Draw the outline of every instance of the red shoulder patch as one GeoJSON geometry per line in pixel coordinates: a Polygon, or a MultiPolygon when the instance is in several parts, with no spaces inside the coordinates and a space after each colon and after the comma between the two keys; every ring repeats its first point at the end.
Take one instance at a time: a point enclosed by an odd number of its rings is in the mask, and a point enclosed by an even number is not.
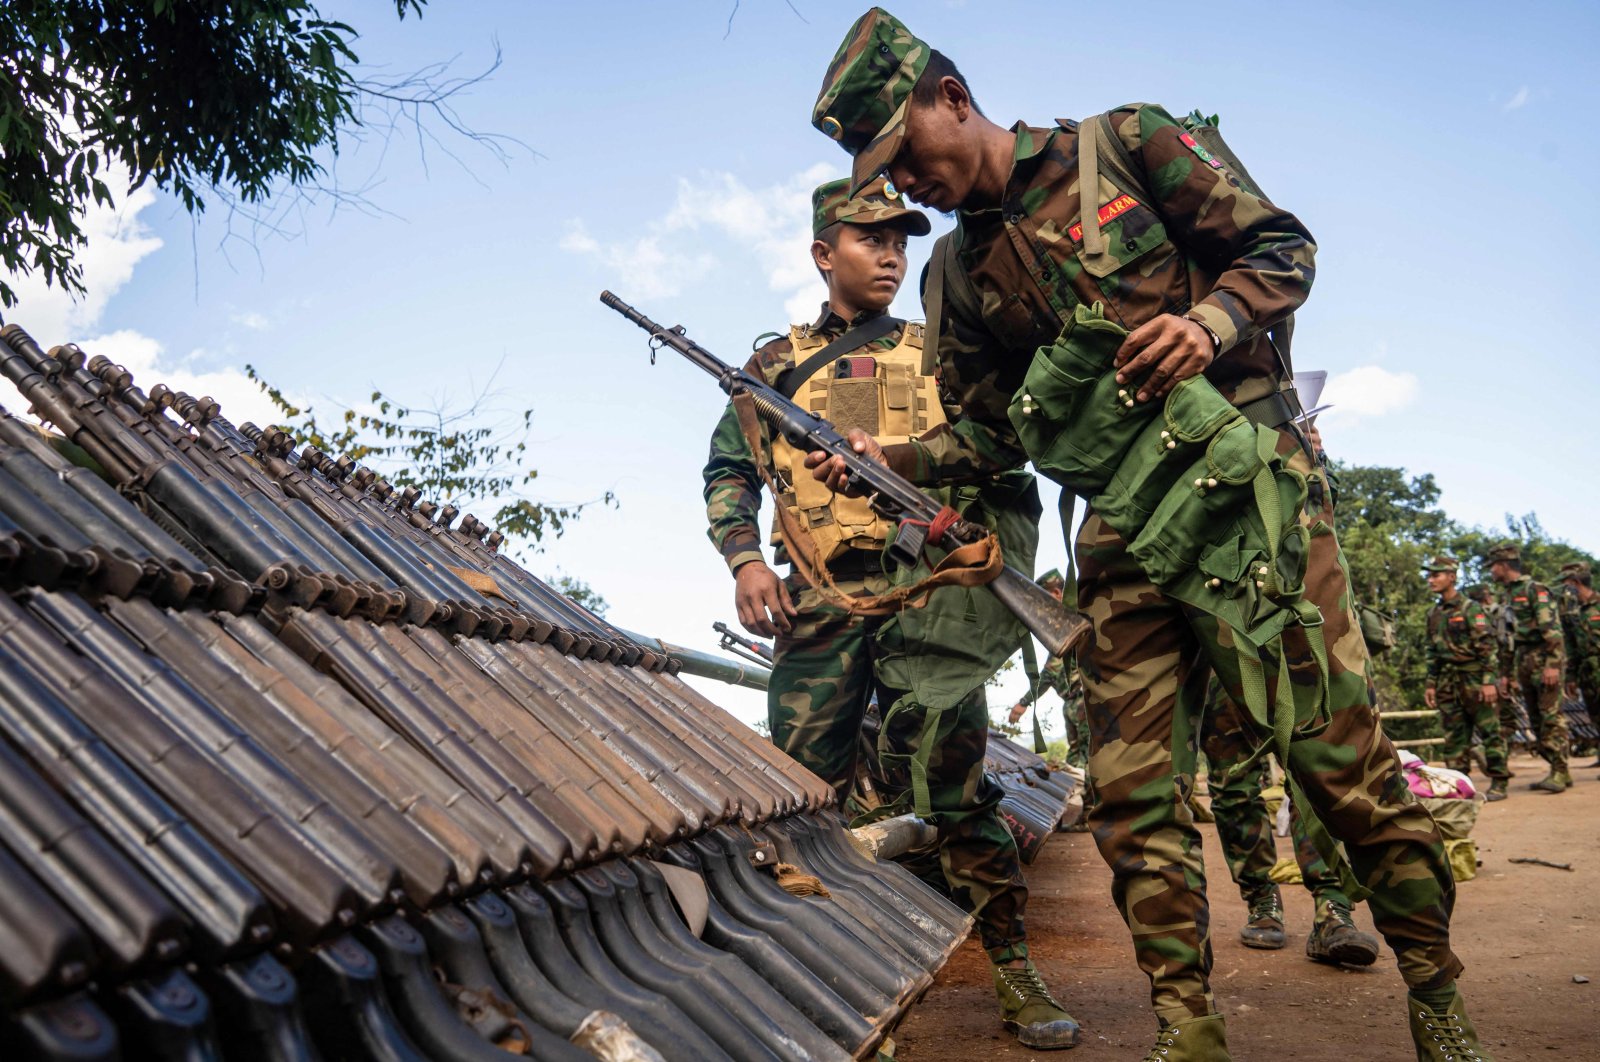
{"type": "MultiPolygon", "coordinates": [[[[1122,194],[1099,208],[1098,213],[1099,222],[1103,226],[1120,215],[1139,205],[1137,201],[1130,195],[1122,194]]],[[[1081,242],[1083,234],[1081,221],[1072,225],[1068,231],[1069,237],[1076,242],[1081,242]]]]}

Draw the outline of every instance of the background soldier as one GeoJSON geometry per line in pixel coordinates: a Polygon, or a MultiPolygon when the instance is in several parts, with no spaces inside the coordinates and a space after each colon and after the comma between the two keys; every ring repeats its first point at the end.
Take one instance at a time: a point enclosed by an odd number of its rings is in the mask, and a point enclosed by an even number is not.
{"type": "MultiPolygon", "coordinates": [[[[1027,896],[1014,839],[997,812],[1002,792],[983,772],[989,719],[983,682],[1019,646],[1024,630],[987,590],[950,587],[937,591],[927,606],[886,617],[859,615],[831,601],[795,572],[782,581],[763,560],[758,525],[763,474],[730,404],[714,434],[704,475],[709,534],[735,575],[737,616],[746,629],[775,639],[767,714],[774,743],[833,785],[845,805],[854,782],[863,717],[874,694],[882,714],[879,762],[908,805],[937,825],[943,875],[954,900],[973,912],[991,961],[1004,1024],[1031,1048],[1069,1047],[1078,1040],[1078,1025],[1050,995],[1028,956],[1023,920],[1027,896]],[[925,770],[925,783],[911,784],[914,764],[925,770]]],[[[911,436],[945,421],[934,379],[922,374],[921,328],[886,316],[905,274],[907,233],[927,234],[930,224],[881,179],[851,198],[842,179],[822,185],[813,192],[813,258],[829,289],[820,319],[758,349],[747,369],[844,428],[866,422],[888,435],[911,436]]],[[[806,474],[801,455],[761,426],[759,444],[782,505],[807,529],[841,592],[851,597],[883,594],[893,584],[880,559],[891,526],[862,500],[834,494],[806,474]]],[[[997,528],[1010,564],[1031,568],[1040,509],[1032,478],[1024,473],[995,478],[943,499],[967,517],[997,528]]],[[[776,562],[792,560],[774,522],[776,562]]]]}
{"type": "MultiPolygon", "coordinates": [[[[1272,820],[1262,790],[1272,783],[1271,760],[1263,755],[1251,767],[1241,770],[1257,746],[1238,708],[1227,696],[1219,679],[1212,675],[1201,733],[1201,745],[1207,759],[1210,805],[1229,872],[1249,911],[1249,920],[1240,932],[1240,941],[1249,947],[1276,951],[1287,944],[1281,889],[1270,874],[1278,859],[1272,820]]],[[[1314,923],[1304,946],[1308,959],[1336,965],[1367,966],[1375,962],[1379,952],[1378,941],[1355,926],[1351,901],[1334,873],[1312,843],[1300,814],[1291,807],[1290,832],[1303,883],[1314,896],[1314,923]]]]}
{"type": "MultiPolygon", "coordinates": [[[[898,188],[925,206],[958,213],[958,249],[929,278],[930,301],[945,292],[937,336],[941,378],[960,403],[964,419],[905,444],[879,447],[859,432],[854,445],[922,484],[1021,466],[1027,456],[1011,417],[1012,402],[1037,433],[1083,431],[1086,424],[1020,388],[1039,348],[1126,332],[1107,372],[1092,382],[1122,386],[1118,409],[1154,402],[1202,370],[1218,393],[1241,409],[1288,474],[1315,475],[1267,330],[1297,309],[1312,283],[1314,244],[1299,220],[1261,197],[1162,108],[1128,105],[1092,122],[1001,128],[983,116],[955,65],[881,8],[854,23],[827,69],[812,123],[855,157],[852,181],[860,187],[886,170],[898,188]],[[1108,154],[1093,188],[1080,194],[1080,150],[1103,135],[1108,154]],[[1085,316],[1097,323],[1071,335],[1065,329],[1085,316]],[[1109,155],[1125,158],[1122,179],[1109,155]]],[[[1354,631],[1347,580],[1324,491],[1319,504],[1297,518],[1296,541],[1306,543],[1302,599],[1321,619],[1274,643],[1270,661],[1248,659],[1230,644],[1238,636],[1156,586],[1111,513],[1090,510],[1078,535],[1079,607],[1094,624],[1083,662],[1098,805],[1090,821],[1161,1023],[1152,1060],[1227,1060],[1226,1035],[1208,983],[1211,963],[1200,839],[1187,806],[1196,770],[1196,739],[1209,659],[1235,701],[1257,706],[1259,667],[1303,670],[1283,692],[1311,688],[1333,719],[1324,730],[1295,740],[1286,765],[1330,830],[1343,841],[1408,984],[1407,1015],[1420,1059],[1484,1057],[1455,981],[1462,967],[1448,942],[1454,886],[1437,829],[1408,790],[1368,698],[1367,655],[1354,631]],[[1324,657],[1309,644],[1319,634],[1330,650],[1324,657]]],[[[807,460],[820,480],[843,487],[844,465],[818,454],[807,460]]],[[[1268,585],[1269,567],[1229,573],[1240,595],[1268,585]]],[[[1042,75],[1059,79],[1054,54],[1039,50],[1042,75]]]]}
{"type": "Polygon", "coordinates": [[[1457,591],[1458,563],[1452,556],[1435,556],[1425,567],[1429,589],[1440,596],[1427,618],[1427,685],[1424,695],[1426,707],[1438,709],[1444,737],[1443,760],[1450,767],[1468,774],[1474,732],[1479,735],[1491,785],[1485,797],[1491,802],[1506,799],[1509,775],[1505,740],[1502,734],[1496,706],[1499,696],[1496,671],[1498,644],[1491,621],[1484,607],[1457,591]]]}
{"type": "Polygon", "coordinates": [[[1506,597],[1506,608],[1512,617],[1515,654],[1510,680],[1511,697],[1500,707],[1501,729],[1508,745],[1517,722],[1511,701],[1521,701],[1537,738],[1539,755],[1547,761],[1550,773],[1530,788],[1551,793],[1561,793],[1572,785],[1567,759],[1568,745],[1567,722],[1561,708],[1563,667],[1565,662],[1564,637],[1557,614],[1557,605],[1549,588],[1523,573],[1519,547],[1510,541],[1492,546],[1485,559],[1493,578],[1503,586],[1506,597]]]}
{"type": "MultiPolygon", "coordinates": [[[[1574,608],[1563,616],[1566,645],[1569,695],[1582,697],[1591,722],[1600,731],[1600,593],[1592,587],[1592,573],[1589,563],[1580,561],[1564,565],[1560,571],[1560,579],[1574,595],[1574,608]]],[[[1597,758],[1590,768],[1600,767],[1600,757],[1597,758]]]]}

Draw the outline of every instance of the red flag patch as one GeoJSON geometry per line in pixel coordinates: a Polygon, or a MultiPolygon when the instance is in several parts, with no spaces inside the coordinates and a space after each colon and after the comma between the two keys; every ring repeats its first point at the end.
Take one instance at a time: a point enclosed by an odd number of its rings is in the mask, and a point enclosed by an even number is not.
{"type": "MultiPolygon", "coordinates": [[[[1112,220],[1140,204],[1131,195],[1122,194],[1098,209],[1098,218],[1102,227],[1112,220]]],[[[1075,223],[1068,230],[1069,237],[1076,242],[1081,242],[1083,233],[1082,223],[1075,223]]]]}
{"type": "Polygon", "coordinates": [[[1192,151],[1199,158],[1215,169],[1221,169],[1223,164],[1195,140],[1193,136],[1186,132],[1180,134],[1180,141],[1192,151]]]}

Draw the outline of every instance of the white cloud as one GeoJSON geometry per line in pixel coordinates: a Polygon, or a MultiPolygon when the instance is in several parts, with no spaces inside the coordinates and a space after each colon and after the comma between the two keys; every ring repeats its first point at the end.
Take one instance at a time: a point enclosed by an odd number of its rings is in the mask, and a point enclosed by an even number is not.
{"type": "Polygon", "coordinates": [[[1347,425],[1361,419],[1389,415],[1410,406],[1420,394],[1420,382],[1417,376],[1408,372],[1394,372],[1377,365],[1367,365],[1330,375],[1320,401],[1334,406],[1321,419],[1347,425]]]}
{"type": "MultiPolygon", "coordinates": [[[[7,314],[7,319],[22,325],[45,348],[80,337],[100,320],[110,299],[131,279],[135,267],[146,257],[161,248],[162,244],[139,219],[139,214],[155,202],[156,194],[148,185],[124,196],[115,208],[94,204],[81,216],[80,226],[88,241],[76,254],[76,262],[82,269],[86,293],[76,300],[61,288],[47,286],[40,272],[7,278],[18,296],[18,303],[7,314]]],[[[126,178],[125,173],[108,175],[107,183],[113,187],[126,178]]]]}
{"type": "Polygon", "coordinates": [[[263,315],[257,312],[247,312],[234,314],[230,318],[232,322],[252,331],[264,331],[270,328],[270,321],[263,315]]]}
{"type": "Polygon", "coordinates": [[[646,224],[642,235],[609,243],[593,236],[581,219],[572,220],[559,246],[572,253],[596,260],[617,277],[617,287],[645,298],[677,295],[703,278],[718,261],[730,261],[740,253],[752,255],[772,290],[785,295],[785,307],[792,320],[810,320],[826,293],[809,257],[810,195],[815,186],[835,173],[836,167],[821,162],[786,180],[755,190],[730,173],[716,173],[680,180],[675,201],[662,217],[646,224]],[[715,250],[706,244],[715,239],[715,250]]]}
{"type": "MultiPolygon", "coordinates": [[[[76,342],[90,357],[100,354],[128,368],[143,391],[162,381],[175,389],[217,398],[229,420],[271,420],[270,404],[239,367],[201,368],[210,358],[200,349],[178,359],[167,354],[160,340],[125,328],[99,332],[110,301],[127,285],[140,263],[164,245],[139,218],[156,200],[156,193],[147,186],[124,195],[115,208],[94,204],[83,213],[80,224],[87,240],[76,256],[87,292],[76,300],[60,288],[47,286],[39,273],[7,279],[18,294],[18,303],[5,316],[29,332],[46,350],[59,343],[76,342]]],[[[264,328],[269,323],[260,314],[235,315],[234,321],[250,329],[264,328]]],[[[7,391],[5,404],[13,413],[24,414],[25,405],[2,379],[7,391]]],[[[126,173],[109,175],[106,182],[114,188],[126,181],[126,173]]]]}
{"type": "Polygon", "coordinates": [[[1528,85],[1522,85],[1516,90],[1511,99],[1501,106],[1502,112],[1509,112],[1525,106],[1530,101],[1530,90],[1528,85]]]}

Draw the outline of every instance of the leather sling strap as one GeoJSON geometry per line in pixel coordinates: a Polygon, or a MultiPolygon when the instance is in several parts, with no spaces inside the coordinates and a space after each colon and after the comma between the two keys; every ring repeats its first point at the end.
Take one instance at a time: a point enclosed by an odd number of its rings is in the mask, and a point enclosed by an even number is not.
{"type": "Polygon", "coordinates": [[[904,321],[885,314],[876,318],[857,328],[852,328],[785,374],[775,389],[790,399],[808,379],[830,362],[846,355],[904,326],[904,321]]]}

